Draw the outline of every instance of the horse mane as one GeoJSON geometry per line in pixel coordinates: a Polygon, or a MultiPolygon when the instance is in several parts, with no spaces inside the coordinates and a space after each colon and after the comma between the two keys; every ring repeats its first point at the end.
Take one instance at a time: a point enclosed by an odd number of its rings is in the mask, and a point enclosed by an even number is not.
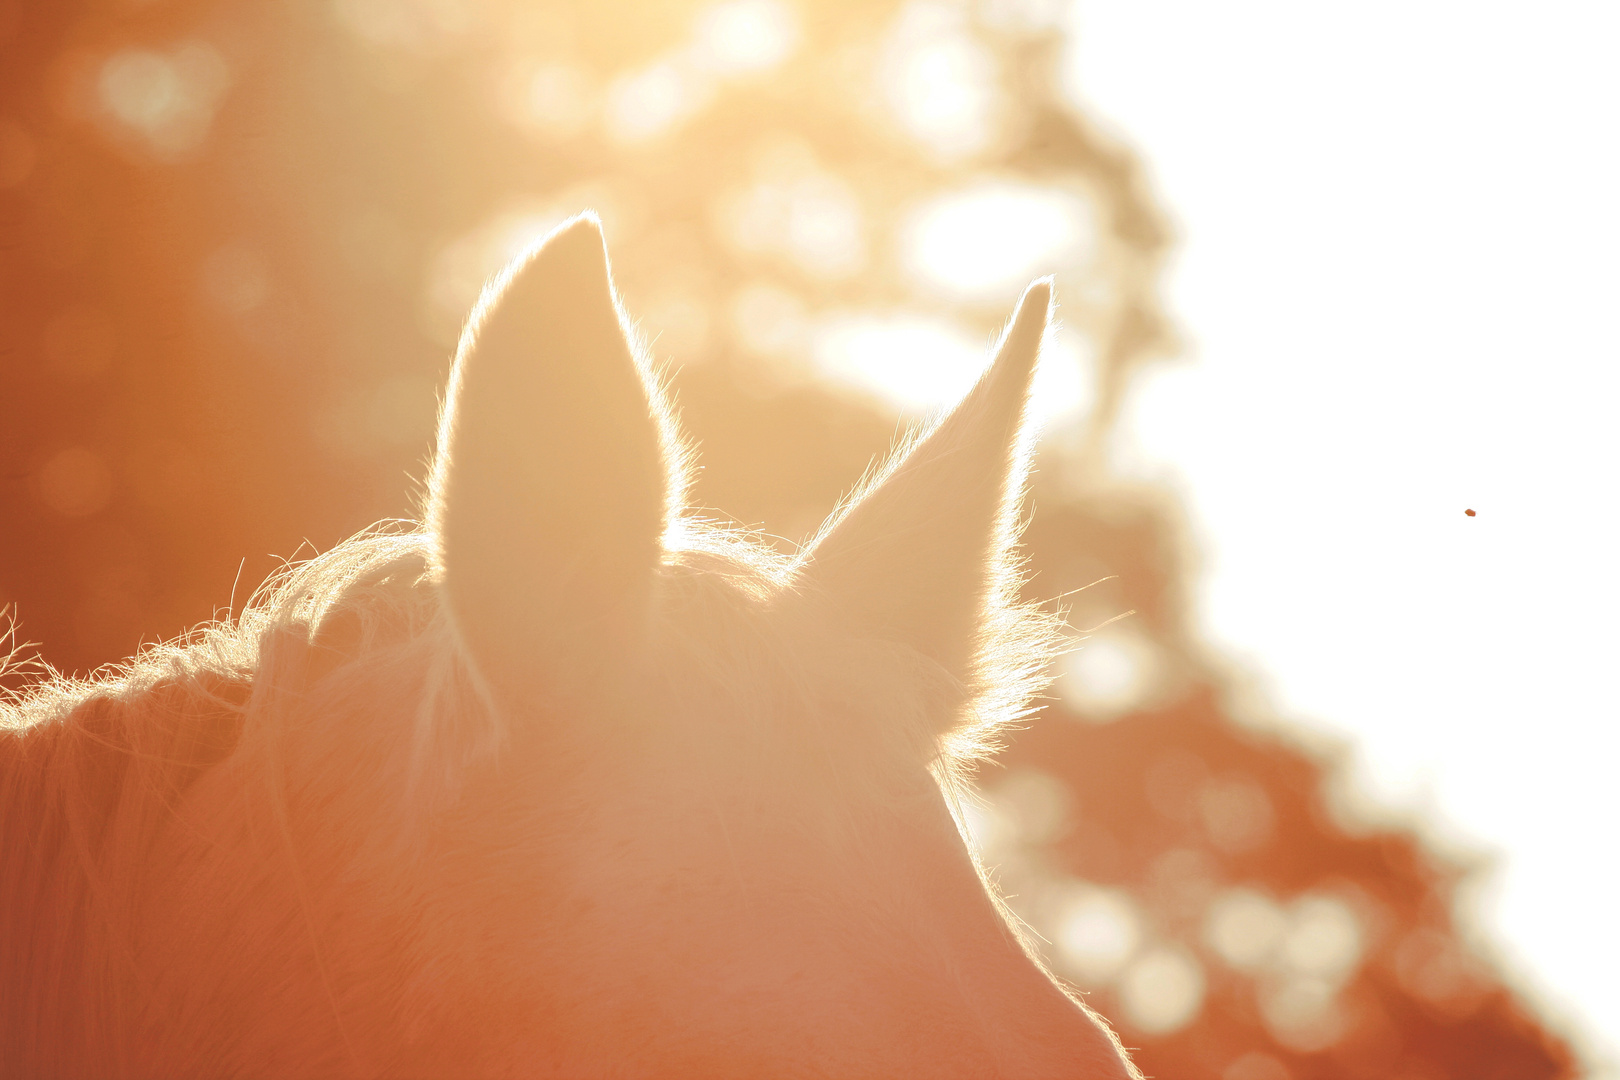
{"type": "MultiPolygon", "coordinates": [[[[376,527],[305,563],[287,566],[258,590],[240,615],[204,625],[179,638],[143,648],[134,658],[79,679],[11,658],[9,670],[35,676],[0,699],[0,973],[10,999],[0,1014],[0,1042],[13,1062],[71,1062],[82,1046],[118,1043],[124,1008],[141,987],[125,937],[149,852],[188,789],[211,765],[254,751],[268,758],[274,787],[278,720],[311,682],[337,669],[396,663],[401,646],[446,635],[432,591],[414,587],[430,572],[430,545],[422,534],[394,526],[376,527]]],[[[431,669],[413,682],[421,712],[441,706],[431,669]]]]}
{"type": "MultiPolygon", "coordinates": [[[[0,1040],[14,1063],[45,1063],[47,1072],[109,1065],[86,1048],[127,1045],[143,979],[129,947],[142,877],[163,871],[146,858],[195,780],[228,758],[251,779],[264,781],[286,828],[287,750],[307,719],[296,711],[314,686],[371,710],[413,718],[408,731],[362,775],[327,779],[378,788],[404,841],[415,820],[454,799],[457,779],[469,759],[498,752],[505,734],[484,684],[467,660],[439,598],[435,537],[412,522],[376,526],[305,562],[288,566],[261,587],[238,616],[215,621],[82,679],[47,670],[0,698],[0,977],[13,994],[0,1016],[0,1040]]],[[[917,677],[904,679],[927,700],[960,702],[958,723],[939,739],[920,716],[908,735],[933,740],[932,767],[957,815],[967,776],[1043,688],[1061,637],[1061,616],[1017,599],[1023,566],[1010,560],[998,569],[985,601],[975,665],[966,686],[910,649],[887,650],[862,664],[873,678],[852,678],[851,694],[893,680],[895,654],[917,677]]],[[[682,516],[665,535],[665,595],[729,596],[728,607],[758,610],[758,600],[811,588],[798,573],[808,557],[784,555],[740,530],[682,516]]],[[[714,657],[730,674],[748,671],[747,657],[714,657]]],[[[892,471],[893,464],[870,475],[851,500],[892,471]]],[[[327,768],[353,770],[354,762],[332,762],[327,768]]]]}

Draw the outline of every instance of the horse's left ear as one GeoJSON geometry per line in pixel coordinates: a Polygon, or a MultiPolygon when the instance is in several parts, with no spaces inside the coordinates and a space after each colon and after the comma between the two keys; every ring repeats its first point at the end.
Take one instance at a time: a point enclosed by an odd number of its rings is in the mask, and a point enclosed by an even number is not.
{"type": "Polygon", "coordinates": [[[826,527],[809,554],[804,572],[867,632],[911,645],[965,683],[971,680],[985,614],[1016,584],[1012,557],[1029,453],[1022,436],[1033,371],[1048,322],[1052,296],[1049,280],[1028,287],[998,346],[995,360],[966,397],[928,433],[900,455],[826,527]]]}
{"type": "Polygon", "coordinates": [[[437,538],[445,597],[455,623],[481,672],[499,693],[517,698],[598,693],[635,648],[645,627],[666,518],[677,492],[671,425],[652,376],[635,353],[616,301],[600,226],[591,215],[564,224],[487,288],[461,341],[444,406],[429,493],[428,524],[437,538]]]}

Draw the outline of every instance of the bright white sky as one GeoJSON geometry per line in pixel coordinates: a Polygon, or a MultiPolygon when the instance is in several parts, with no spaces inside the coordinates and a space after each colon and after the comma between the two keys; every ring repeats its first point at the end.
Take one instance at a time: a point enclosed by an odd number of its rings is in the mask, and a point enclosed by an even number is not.
{"type": "Polygon", "coordinates": [[[1474,3],[1398,0],[1327,4],[1248,0],[1078,0],[1071,73],[1078,96],[1141,154],[1182,236],[1166,282],[1166,301],[1189,343],[1188,362],[1164,366],[1135,389],[1117,451],[1123,469],[1180,487],[1204,542],[1198,618],[1215,647],[1261,675],[1282,714],[1353,739],[1367,786],[1386,802],[1434,812],[1447,832],[1501,856],[1484,907],[1510,962],[1614,1056],[1620,1044],[1620,873],[1614,836],[1620,821],[1620,573],[1616,569],[1620,370],[1620,6],[1600,2],[1474,3]]]}

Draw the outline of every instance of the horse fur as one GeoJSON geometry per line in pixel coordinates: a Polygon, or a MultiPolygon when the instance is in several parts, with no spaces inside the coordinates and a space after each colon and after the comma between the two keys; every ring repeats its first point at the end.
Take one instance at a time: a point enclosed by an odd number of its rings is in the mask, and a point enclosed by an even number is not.
{"type": "Polygon", "coordinates": [[[1054,615],[1018,601],[1017,533],[1029,452],[1024,405],[1051,298],[1048,282],[1028,290],[983,378],[958,407],[895,451],[796,558],[695,516],[682,505],[691,458],[665,394],[621,312],[594,217],[568,222],[487,288],[463,338],[446,399],[423,525],[377,527],[267,582],[244,611],[87,680],[47,676],[0,705],[0,1059],[14,1076],[1138,1076],[1108,1029],[1039,965],[964,844],[956,811],[966,773],[1039,691],[1059,636],[1054,615]]]}

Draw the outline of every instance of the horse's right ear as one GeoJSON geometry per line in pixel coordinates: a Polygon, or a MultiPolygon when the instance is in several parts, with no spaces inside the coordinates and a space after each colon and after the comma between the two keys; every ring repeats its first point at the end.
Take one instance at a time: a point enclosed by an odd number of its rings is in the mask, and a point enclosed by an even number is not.
{"type": "Polygon", "coordinates": [[[645,626],[662,533],[677,490],[668,422],[653,378],[638,357],[618,308],[599,223],[588,214],[562,225],[487,287],[461,339],[442,412],[427,508],[450,614],[481,673],[500,697],[512,701],[587,693],[634,649],[645,626]]]}

